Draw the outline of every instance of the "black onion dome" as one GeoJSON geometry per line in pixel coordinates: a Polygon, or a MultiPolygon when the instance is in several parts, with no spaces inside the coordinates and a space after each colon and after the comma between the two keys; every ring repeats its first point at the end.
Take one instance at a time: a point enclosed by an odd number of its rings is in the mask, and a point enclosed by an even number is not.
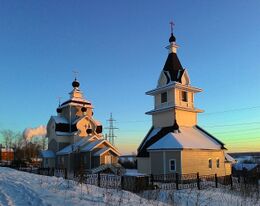
{"type": "Polygon", "coordinates": [[[82,112],[86,112],[87,110],[87,108],[86,107],[82,107],[81,110],[82,112]]]}
{"type": "Polygon", "coordinates": [[[92,129],[90,128],[86,130],[87,134],[91,134],[92,133],[92,129]]]}
{"type": "Polygon", "coordinates": [[[80,85],[81,84],[77,81],[76,77],[75,79],[72,83],[72,85],[75,89],[75,87],[79,87],[80,85]]]}
{"type": "Polygon", "coordinates": [[[175,36],[173,34],[172,32],[171,35],[169,39],[170,44],[171,42],[175,42],[176,40],[175,36]]]}
{"type": "Polygon", "coordinates": [[[56,109],[57,113],[61,113],[62,111],[62,109],[60,108],[58,108],[56,109]]]}

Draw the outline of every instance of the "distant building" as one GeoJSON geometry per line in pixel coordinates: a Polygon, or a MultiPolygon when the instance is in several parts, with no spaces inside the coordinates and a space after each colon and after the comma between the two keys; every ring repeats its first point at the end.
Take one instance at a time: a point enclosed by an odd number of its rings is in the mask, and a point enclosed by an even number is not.
{"type": "Polygon", "coordinates": [[[75,79],[72,84],[73,90],[69,93],[71,98],[57,107],[57,116],[51,116],[47,126],[48,150],[42,152],[43,164],[44,167],[59,168],[65,168],[69,171],[76,171],[82,168],[90,172],[97,171],[100,171],[96,169],[101,166],[100,170],[106,169],[105,164],[110,167],[117,164],[120,153],[113,145],[103,138],[102,131],[102,124],[93,118],[93,107],[90,101],[86,100],[79,88],[79,82],[75,79]]]}
{"type": "Polygon", "coordinates": [[[168,57],[162,70],[156,88],[145,93],[154,97],[154,108],[145,114],[152,115],[152,121],[153,125],[141,143],[138,149],[137,159],[138,163],[138,171],[142,173],[153,174],[166,174],[173,173],[186,174],[199,172],[202,175],[213,174],[224,175],[231,175],[231,164],[226,155],[226,149],[223,143],[215,137],[207,132],[197,124],[197,114],[204,111],[195,107],[195,94],[201,92],[202,89],[192,86],[189,78],[188,71],[184,69],[178,58],[177,53],[178,46],[175,38],[172,33],[169,40],[170,44],[167,48],[169,51],[168,57]]]}
{"type": "Polygon", "coordinates": [[[10,164],[14,159],[14,150],[11,148],[6,148],[0,147],[0,160],[2,164],[10,164]]]}

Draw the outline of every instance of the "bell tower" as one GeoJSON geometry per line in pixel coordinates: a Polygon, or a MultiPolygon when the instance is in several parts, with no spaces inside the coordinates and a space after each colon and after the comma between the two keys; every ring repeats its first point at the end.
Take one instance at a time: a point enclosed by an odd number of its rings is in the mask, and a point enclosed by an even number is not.
{"type": "Polygon", "coordinates": [[[197,124],[197,114],[204,111],[196,108],[195,109],[194,100],[195,94],[202,91],[202,89],[191,86],[189,76],[187,70],[183,68],[178,58],[177,54],[177,50],[179,47],[176,43],[176,39],[173,33],[173,25],[171,22],[171,35],[169,39],[169,45],[165,48],[168,49],[168,56],[162,71],[161,72],[156,88],[145,93],[154,97],[154,108],[145,114],[152,115],[153,124],[154,128],[167,127],[172,126],[176,123],[180,126],[184,126],[191,127],[197,124]]]}

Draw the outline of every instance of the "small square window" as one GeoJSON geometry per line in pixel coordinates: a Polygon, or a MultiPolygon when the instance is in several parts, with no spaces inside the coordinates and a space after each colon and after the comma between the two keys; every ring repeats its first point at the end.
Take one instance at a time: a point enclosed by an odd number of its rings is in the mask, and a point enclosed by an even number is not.
{"type": "Polygon", "coordinates": [[[220,166],[220,160],[218,158],[216,161],[216,167],[219,168],[220,166]]]}
{"type": "Polygon", "coordinates": [[[209,159],[208,162],[208,167],[212,169],[212,159],[209,159]]]}
{"type": "Polygon", "coordinates": [[[161,103],[163,103],[167,102],[167,92],[163,92],[165,93],[161,93],[161,103]]]}
{"type": "Polygon", "coordinates": [[[175,159],[172,159],[169,161],[169,165],[170,169],[169,167],[170,171],[176,171],[176,163],[175,159]]]}
{"type": "Polygon", "coordinates": [[[187,102],[188,100],[188,95],[186,91],[182,91],[181,95],[182,94],[181,96],[182,98],[182,101],[187,102]]]}

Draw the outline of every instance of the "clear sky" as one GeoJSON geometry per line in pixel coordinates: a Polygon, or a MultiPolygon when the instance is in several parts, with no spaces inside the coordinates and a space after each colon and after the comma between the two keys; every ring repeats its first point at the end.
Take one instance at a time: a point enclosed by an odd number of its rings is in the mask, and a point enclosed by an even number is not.
{"type": "Polygon", "coordinates": [[[66,1],[46,0],[42,1],[24,0],[0,0],[0,7],[0,118],[0,129],[11,129],[17,131],[22,131],[27,127],[36,127],[40,125],[46,125],[50,116],[55,115],[58,102],[57,97],[61,96],[64,102],[72,88],[71,83],[74,77],[72,71],[76,69],[79,73],[78,80],[87,99],[91,100],[95,108],[94,116],[106,126],[111,111],[118,127],[116,144],[123,153],[130,153],[135,150],[151,126],[151,117],[143,114],[153,108],[153,99],[149,96],[145,96],[145,92],[156,87],[157,81],[167,56],[167,50],[163,47],[167,46],[170,33],[169,21],[173,19],[175,23],[174,32],[179,45],[178,56],[183,66],[188,69],[192,85],[204,89],[204,92],[197,95],[194,101],[197,107],[205,110],[204,114],[199,115],[199,124],[226,144],[230,151],[260,151],[260,36],[260,1],[256,0],[249,1],[221,0],[216,1],[200,0],[172,1],[131,0],[66,1]]]}

